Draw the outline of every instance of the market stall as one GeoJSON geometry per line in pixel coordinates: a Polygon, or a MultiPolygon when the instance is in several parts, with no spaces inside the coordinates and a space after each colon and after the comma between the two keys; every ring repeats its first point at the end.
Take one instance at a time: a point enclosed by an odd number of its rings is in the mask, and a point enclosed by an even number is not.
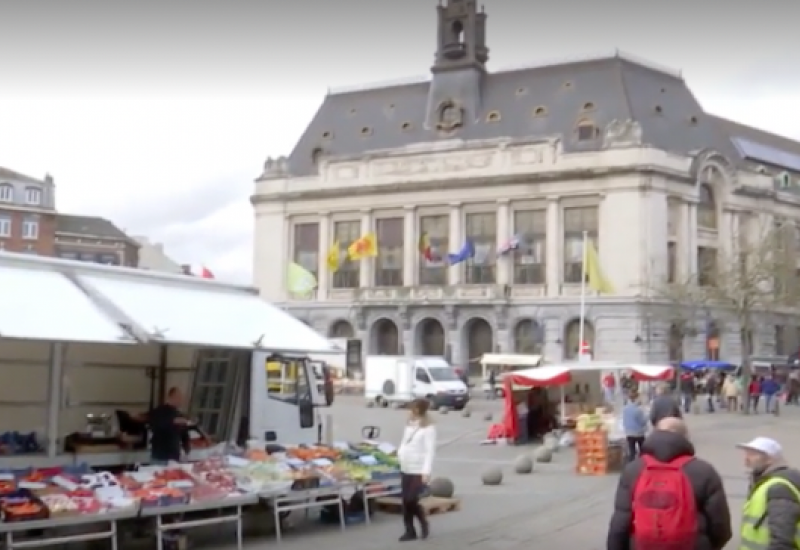
{"type": "Polygon", "coordinates": [[[619,379],[622,373],[629,373],[636,381],[650,381],[669,380],[673,374],[672,366],[650,365],[635,365],[603,362],[570,363],[558,365],[548,365],[514,372],[504,379],[505,388],[503,430],[505,438],[516,441],[520,436],[519,415],[513,389],[514,387],[537,388],[558,388],[560,395],[558,406],[561,426],[574,423],[577,416],[590,411],[592,403],[582,403],[582,410],[569,407],[566,389],[569,384],[589,377],[598,379],[603,372],[612,373],[617,379],[617,387],[621,386],[619,379]]]}

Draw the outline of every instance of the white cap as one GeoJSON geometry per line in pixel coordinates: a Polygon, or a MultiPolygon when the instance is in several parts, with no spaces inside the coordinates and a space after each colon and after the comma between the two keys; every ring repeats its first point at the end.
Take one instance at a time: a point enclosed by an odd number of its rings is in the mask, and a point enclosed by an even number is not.
{"type": "Polygon", "coordinates": [[[757,437],[750,441],[751,442],[736,444],[738,448],[756,451],[771,457],[776,457],[782,455],[782,447],[776,440],[765,437],[757,437]]]}

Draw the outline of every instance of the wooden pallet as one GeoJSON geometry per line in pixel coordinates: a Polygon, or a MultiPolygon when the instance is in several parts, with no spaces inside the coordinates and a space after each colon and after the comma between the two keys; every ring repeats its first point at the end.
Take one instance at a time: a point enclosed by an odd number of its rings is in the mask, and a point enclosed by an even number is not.
{"type": "MultiPolygon", "coordinates": [[[[432,515],[460,510],[461,501],[457,498],[425,497],[420,500],[420,504],[427,515],[432,515]]],[[[381,497],[375,499],[375,503],[378,510],[388,513],[397,514],[402,513],[402,501],[400,497],[381,497]]]]}

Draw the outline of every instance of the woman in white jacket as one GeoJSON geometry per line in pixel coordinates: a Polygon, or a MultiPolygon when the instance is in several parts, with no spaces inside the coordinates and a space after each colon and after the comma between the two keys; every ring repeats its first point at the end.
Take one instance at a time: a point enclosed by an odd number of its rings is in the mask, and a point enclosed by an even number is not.
{"type": "Polygon", "coordinates": [[[411,414],[407,425],[397,454],[400,463],[401,477],[401,496],[403,504],[403,517],[405,528],[405,532],[399,540],[403,542],[418,539],[414,522],[415,518],[419,520],[421,529],[420,537],[425,540],[429,534],[429,523],[420,504],[420,496],[425,489],[430,479],[435,454],[436,440],[436,433],[428,414],[429,402],[423,399],[417,399],[410,405],[411,414]]]}

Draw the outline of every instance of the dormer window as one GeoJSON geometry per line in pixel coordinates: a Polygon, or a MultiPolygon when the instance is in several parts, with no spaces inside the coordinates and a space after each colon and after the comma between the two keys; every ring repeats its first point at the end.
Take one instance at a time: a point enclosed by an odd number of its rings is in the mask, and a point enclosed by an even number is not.
{"type": "Polygon", "coordinates": [[[599,132],[597,128],[592,121],[584,120],[579,123],[577,127],[577,137],[578,141],[588,141],[592,140],[596,138],[599,132]]]}
{"type": "Polygon", "coordinates": [[[31,205],[36,206],[41,205],[42,201],[42,193],[41,189],[34,187],[28,187],[25,191],[25,201],[27,205],[31,205]]]}
{"type": "Polygon", "coordinates": [[[14,198],[14,188],[9,184],[0,184],[0,202],[13,202],[14,198]]]}

